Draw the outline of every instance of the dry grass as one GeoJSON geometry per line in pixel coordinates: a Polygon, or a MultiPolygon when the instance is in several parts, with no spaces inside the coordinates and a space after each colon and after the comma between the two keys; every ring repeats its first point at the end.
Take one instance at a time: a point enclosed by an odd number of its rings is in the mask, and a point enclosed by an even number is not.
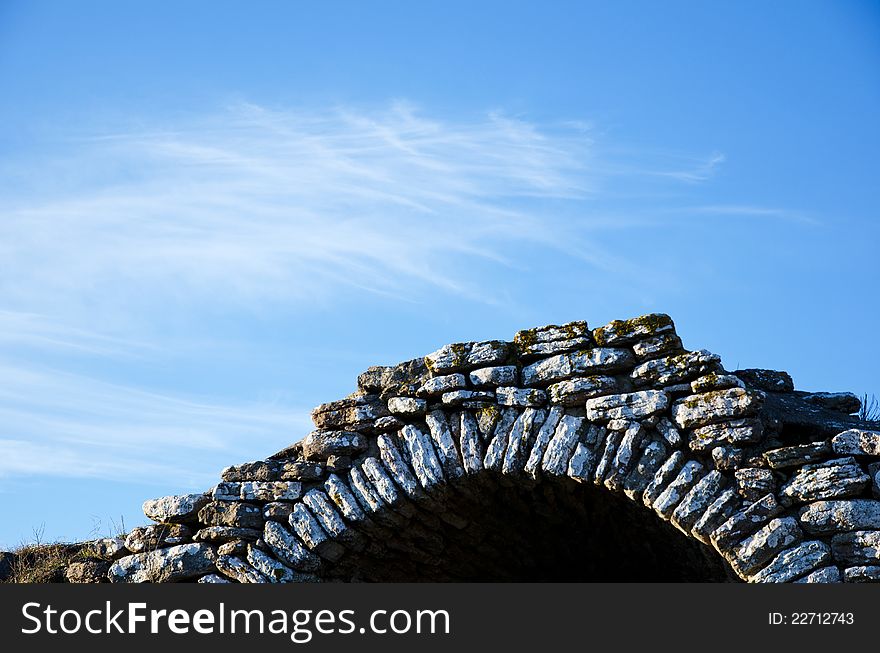
{"type": "MultiPolygon", "coordinates": [[[[32,541],[20,545],[11,551],[13,555],[10,576],[0,582],[11,583],[66,583],[65,571],[71,563],[98,559],[88,542],[74,543],[55,542],[47,543],[43,541],[44,527],[34,530],[32,541]]],[[[118,525],[113,521],[111,526],[114,533],[111,537],[124,537],[124,521],[118,525]]],[[[92,531],[95,536],[99,529],[97,524],[92,531]]]]}
{"type": "Polygon", "coordinates": [[[858,416],[862,421],[876,422],[880,421],[880,403],[875,395],[868,396],[866,393],[862,398],[861,402],[862,404],[858,416]]]}

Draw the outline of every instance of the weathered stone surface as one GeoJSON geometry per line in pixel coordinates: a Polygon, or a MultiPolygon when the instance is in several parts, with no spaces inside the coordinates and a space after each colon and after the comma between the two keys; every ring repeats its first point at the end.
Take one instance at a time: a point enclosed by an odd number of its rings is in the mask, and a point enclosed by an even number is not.
{"type": "Polygon", "coordinates": [[[559,406],[555,406],[550,409],[535,438],[523,469],[529,475],[533,478],[537,479],[543,458],[549,444],[564,414],[563,409],[559,406]]]}
{"type": "Polygon", "coordinates": [[[394,480],[410,498],[418,498],[423,495],[417,479],[404,459],[394,441],[387,435],[379,435],[377,442],[380,452],[380,456],[386,468],[394,480]]]}
{"type": "Polygon", "coordinates": [[[650,390],[645,391],[592,398],[586,401],[587,418],[591,421],[604,421],[616,419],[631,420],[637,420],[665,410],[668,405],[668,398],[663,391],[650,390]]]}
{"type": "Polygon", "coordinates": [[[561,476],[567,474],[567,467],[576,445],[584,433],[587,427],[587,423],[585,418],[572,415],[564,415],[560,420],[552,438],[549,442],[543,456],[541,466],[545,472],[552,475],[561,476]]]}
{"type": "Polygon", "coordinates": [[[461,406],[472,407],[488,405],[493,405],[497,402],[494,392],[484,391],[462,390],[456,390],[441,394],[441,403],[447,407],[457,407],[461,406]]]}
{"type": "Polygon", "coordinates": [[[710,539],[713,545],[718,551],[725,553],[772,518],[779,514],[782,508],[772,494],[768,495],[738,511],[730,517],[711,533],[710,539]]]}
{"type": "Polygon", "coordinates": [[[606,348],[594,348],[581,351],[553,356],[524,367],[522,371],[522,381],[524,386],[548,384],[577,376],[588,376],[620,371],[630,368],[634,363],[634,358],[631,351],[622,349],[606,348]]]}
{"type": "Polygon", "coordinates": [[[142,508],[144,513],[148,518],[158,522],[187,522],[195,520],[198,512],[209,500],[208,494],[191,494],[170,496],[144,501],[142,508]]]}
{"type": "Polygon", "coordinates": [[[198,578],[197,583],[206,584],[229,584],[233,582],[228,579],[224,577],[217,574],[208,574],[198,578]]]}
{"type": "Polygon", "coordinates": [[[642,495],[642,501],[646,507],[652,507],[658,498],[666,488],[676,477],[686,461],[684,454],[680,451],[675,451],[658,469],[654,476],[646,488],[642,495]]]}
{"type": "Polygon", "coordinates": [[[520,411],[515,408],[507,408],[501,412],[500,418],[498,418],[492,431],[492,435],[489,441],[483,461],[484,468],[488,470],[500,471],[502,466],[507,447],[509,432],[520,415],[520,411]]]}
{"type": "Polygon", "coordinates": [[[712,545],[711,536],[714,531],[731,516],[741,503],[737,493],[732,489],[724,489],[712,502],[703,514],[698,518],[691,531],[694,537],[705,544],[712,545]]]}
{"type": "Polygon", "coordinates": [[[379,393],[384,394],[389,391],[399,390],[403,386],[418,387],[427,375],[428,371],[423,358],[418,358],[392,366],[375,366],[368,368],[365,372],[358,376],[357,382],[360,389],[367,393],[379,393]]]}
{"type": "Polygon", "coordinates": [[[533,407],[540,407],[547,403],[547,395],[544,391],[536,389],[522,389],[511,387],[500,387],[496,389],[497,404],[504,406],[533,407]]]}
{"type": "Polygon", "coordinates": [[[837,583],[841,582],[841,577],[840,570],[835,566],[831,565],[816,570],[793,582],[802,584],[825,583],[837,583]]]}
{"type": "Polygon", "coordinates": [[[729,558],[734,570],[742,576],[747,577],[755,572],[778,553],[801,540],[802,532],[795,519],[791,517],[780,517],[772,520],[743,541],[735,550],[729,558]]]}
{"type": "MultiPolygon", "coordinates": [[[[374,423],[373,430],[380,433],[384,432],[396,431],[403,427],[404,422],[394,416],[386,416],[377,419],[374,423]]],[[[328,468],[330,460],[337,457],[336,455],[327,456],[328,468]]]]}
{"type": "Polygon", "coordinates": [[[444,411],[433,411],[426,416],[426,420],[442,470],[446,478],[451,479],[459,478],[464,475],[464,470],[459,457],[458,450],[445,415],[444,411]]]}
{"type": "Polygon", "coordinates": [[[747,386],[770,392],[792,392],[794,389],[794,384],[788,372],[762,369],[745,369],[735,371],[732,373],[745,382],[747,386]]]}
{"type": "Polygon", "coordinates": [[[705,350],[701,350],[655,359],[639,364],[632,370],[630,377],[635,384],[640,387],[647,385],[664,386],[685,382],[712,372],[720,372],[720,357],[705,350]]]}
{"type": "Polygon", "coordinates": [[[447,375],[434,377],[427,379],[423,385],[416,393],[422,397],[430,397],[440,395],[452,391],[467,388],[466,380],[464,375],[460,373],[455,373],[447,375]]]}
{"type": "Polygon", "coordinates": [[[256,541],[260,536],[260,530],[253,528],[247,528],[232,526],[211,526],[200,529],[193,537],[194,541],[216,544],[229,542],[237,540],[256,541]]]}
{"type": "Polygon", "coordinates": [[[131,530],[125,539],[125,547],[134,554],[164,546],[182,544],[190,541],[192,537],[192,531],[184,524],[158,524],[145,527],[137,527],[131,530]]]}
{"type": "Polygon", "coordinates": [[[444,346],[425,357],[425,364],[433,374],[438,375],[481,367],[500,365],[506,361],[510,354],[510,344],[502,341],[486,341],[479,342],[456,343],[444,346]]]}
{"type": "Polygon", "coordinates": [[[753,415],[758,411],[762,403],[762,396],[754,392],[738,388],[714,391],[697,395],[692,395],[676,401],[672,406],[672,413],[673,421],[681,428],[693,428],[703,426],[707,424],[736,419],[753,415]]]}
{"type": "Polygon", "coordinates": [[[880,566],[873,565],[867,566],[859,566],[849,567],[844,570],[844,582],[851,583],[880,582],[880,566]]]}
{"type": "Polygon", "coordinates": [[[390,397],[387,403],[389,411],[395,415],[412,416],[417,416],[425,414],[427,410],[427,402],[422,399],[407,397],[390,397]]]}
{"type": "Polygon", "coordinates": [[[625,480],[628,473],[635,463],[640,445],[645,435],[642,425],[637,422],[631,422],[620,441],[608,470],[605,475],[605,486],[614,491],[621,491],[625,480]]]}
{"type": "Polygon", "coordinates": [[[831,410],[847,414],[857,413],[860,409],[862,404],[861,400],[855,395],[849,392],[837,393],[820,392],[818,393],[811,393],[805,396],[804,400],[812,404],[831,410]]]}
{"type": "Polygon", "coordinates": [[[634,467],[627,476],[623,483],[623,493],[633,501],[640,501],[642,494],[648,486],[657,471],[666,459],[667,453],[667,446],[659,440],[653,439],[647,443],[634,467]]]}
{"type": "Polygon", "coordinates": [[[799,513],[799,519],[802,527],[806,532],[814,534],[821,534],[833,532],[862,530],[880,530],[880,501],[864,499],[818,501],[802,508],[799,513]]]}
{"type": "Polygon", "coordinates": [[[593,331],[593,337],[599,346],[617,346],[629,344],[644,339],[664,334],[674,333],[675,327],[671,317],[665,314],[650,314],[626,320],[615,320],[593,331]]]}
{"type": "Polygon", "coordinates": [[[111,563],[106,560],[88,560],[84,561],[71,563],[67,568],[65,572],[65,577],[69,583],[84,584],[91,584],[108,582],[107,576],[111,563]]]}
{"type": "Polygon", "coordinates": [[[880,456],[880,431],[875,431],[859,429],[850,429],[839,434],[833,437],[831,442],[833,450],[836,454],[851,455],[865,455],[880,456]]]}
{"type": "Polygon", "coordinates": [[[763,435],[763,426],[759,419],[737,419],[714,424],[710,424],[694,429],[689,438],[689,447],[694,451],[701,452],[708,451],[717,446],[731,445],[740,446],[759,442],[763,435]]]}
{"type": "Polygon", "coordinates": [[[212,489],[211,498],[218,501],[235,501],[240,499],[241,491],[241,482],[220,482],[212,489]]]}
{"type": "Polygon", "coordinates": [[[660,357],[680,354],[685,352],[681,340],[676,334],[668,333],[647,338],[633,343],[632,347],[636,357],[637,362],[641,363],[653,359],[660,357]]]}
{"type": "Polygon", "coordinates": [[[712,449],[710,453],[713,463],[716,469],[723,471],[731,470],[735,469],[741,465],[744,458],[744,453],[741,448],[730,446],[717,446],[712,449]]]}
{"type": "Polygon", "coordinates": [[[222,480],[228,482],[253,481],[274,481],[279,480],[280,474],[280,466],[278,462],[273,460],[267,461],[257,461],[239,464],[228,467],[221,471],[221,476],[222,480]]]}
{"type": "Polygon", "coordinates": [[[109,569],[108,576],[111,582],[134,583],[157,582],[174,582],[196,578],[215,571],[215,555],[213,550],[208,544],[190,543],[136,554],[119,559],[109,569]]]}
{"type": "Polygon", "coordinates": [[[466,474],[475,474],[483,470],[483,466],[482,461],[484,453],[477,421],[473,414],[468,411],[463,411],[460,416],[460,445],[462,461],[462,465],[466,474]]]}
{"type": "Polygon", "coordinates": [[[868,465],[868,473],[871,480],[871,487],[872,495],[876,498],[880,498],[880,462],[876,463],[872,463],[868,465]]]}
{"type": "Polygon", "coordinates": [[[738,493],[745,499],[749,501],[755,501],[769,493],[774,493],[776,489],[776,479],[771,471],[767,469],[757,468],[740,468],[735,471],[735,477],[738,493]]]}
{"type": "Polygon", "coordinates": [[[367,449],[367,441],[364,435],[356,432],[346,431],[330,431],[320,430],[309,433],[302,441],[303,455],[307,460],[323,460],[332,455],[355,455],[367,449]]]}
{"type": "Polygon", "coordinates": [[[832,551],[836,561],[849,565],[880,565],[880,530],[862,530],[851,532],[834,534],[831,541],[832,551]]]}
{"type": "Polygon", "coordinates": [[[280,464],[279,480],[284,481],[314,481],[322,479],[324,475],[324,467],[317,463],[302,461],[285,461],[280,464]]]}
{"type": "Polygon", "coordinates": [[[112,537],[110,538],[102,538],[89,542],[86,548],[89,555],[108,560],[114,560],[128,554],[125,544],[125,537],[112,537]]]}
{"type": "Polygon", "coordinates": [[[519,370],[517,366],[509,365],[503,366],[487,367],[471,371],[469,374],[470,383],[477,388],[493,388],[499,386],[512,386],[518,384],[519,374],[519,370]]]}
{"type": "Polygon", "coordinates": [[[745,384],[737,377],[733,375],[711,373],[693,380],[690,384],[691,390],[693,394],[698,394],[710,391],[737,387],[744,388],[745,384]]]}
{"type": "Polygon", "coordinates": [[[790,446],[775,449],[764,452],[763,457],[771,469],[781,469],[798,466],[820,460],[828,456],[832,452],[828,442],[822,442],[790,446]]]}
{"type": "Polygon", "coordinates": [[[265,583],[269,581],[264,575],[252,567],[246,562],[240,558],[234,556],[218,555],[216,561],[216,567],[222,574],[240,583],[265,583]]]}
{"type": "Polygon", "coordinates": [[[582,405],[588,398],[616,392],[620,386],[613,376],[591,376],[589,377],[578,377],[559,382],[551,385],[547,388],[551,403],[570,407],[582,405]]]}
{"type": "Polygon", "coordinates": [[[346,519],[353,522],[360,521],[365,518],[365,514],[352,491],[346,483],[335,474],[331,474],[325,482],[324,486],[327,493],[330,498],[346,519]]]}
{"type": "MultiPolygon", "coordinates": [[[[352,466],[352,460],[350,456],[346,456],[330,455],[325,462],[325,468],[328,474],[331,473],[340,473],[349,470],[352,466]]],[[[401,423],[392,430],[397,430],[404,425],[401,423]]],[[[322,474],[320,478],[323,479],[324,475],[322,474]]],[[[321,479],[313,479],[317,481],[321,479]]]]}
{"type": "Polygon", "coordinates": [[[658,421],[656,426],[657,430],[663,437],[670,446],[675,447],[679,446],[682,442],[682,438],[680,433],[670,421],[666,417],[662,417],[658,421]]]}
{"type": "MultiPolygon", "coordinates": [[[[385,404],[377,395],[356,393],[347,398],[321,405],[312,411],[312,420],[319,431],[357,431],[372,427],[376,419],[390,415],[385,404]]],[[[330,451],[327,455],[340,452],[330,451]]],[[[307,459],[314,459],[307,455],[307,459]]],[[[305,451],[305,441],[303,445],[305,451]]]]}
{"type": "Polygon", "coordinates": [[[855,496],[859,495],[867,485],[870,479],[852,457],[836,459],[816,464],[806,465],[797,471],[780,490],[780,496],[795,502],[805,502],[826,499],[855,496]]]}
{"type": "Polygon", "coordinates": [[[721,473],[716,470],[712,470],[696,483],[683,497],[672,513],[671,522],[680,530],[686,534],[690,534],[691,529],[709,508],[724,485],[726,480],[721,473]]]}
{"type": "Polygon", "coordinates": [[[623,437],[623,431],[609,431],[603,442],[597,450],[597,452],[601,452],[598,456],[598,460],[595,467],[593,475],[593,483],[600,484],[603,482],[616,454],[618,446],[623,437]]]}
{"type": "Polygon", "coordinates": [[[392,479],[388,474],[381,462],[376,459],[371,457],[366,459],[361,463],[360,468],[368,482],[372,485],[382,502],[389,505],[399,504],[403,497],[399,492],[392,479]]]}
{"type": "Polygon", "coordinates": [[[683,498],[694,486],[700,479],[705,471],[704,466],[697,461],[686,461],[676,478],[665,488],[652,505],[656,513],[666,519],[670,519],[673,512],[683,498]]]}
{"type": "Polygon", "coordinates": [[[748,578],[749,582],[774,583],[782,583],[791,581],[828,562],[832,556],[828,545],[820,541],[808,541],[780,552],[768,565],[748,578]]]}
{"type": "Polygon", "coordinates": [[[521,356],[526,359],[536,356],[546,356],[576,349],[581,349],[593,346],[594,342],[586,321],[578,321],[559,326],[551,325],[517,332],[514,337],[514,343],[521,356]]]}
{"type": "Polygon", "coordinates": [[[585,483],[591,479],[592,474],[596,461],[595,453],[588,447],[581,443],[577,443],[573,454],[568,464],[567,473],[568,476],[580,482],[585,483]]]}
{"type": "Polygon", "coordinates": [[[236,556],[240,557],[246,555],[249,543],[249,540],[232,540],[219,545],[216,550],[219,555],[236,556]]]}
{"type": "Polygon", "coordinates": [[[247,501],[263,501],[267,502],[280,501],[293,501],[297,499],[301,496],[302,488],[302,483],[298,481],[276,481],[272,482],[252,481],[241,482],[240,499],[247,501]]]}
{"type": "Polygon", "coordinates": [[[566,354],[560,354],[549,358],[543,359],[523,368],[521,378],[524,386],[528,386],[553,383],[559,381],[575,376],[571,363],[570,357],[566,354]]]}
{"type": "Polygon", "coordinates": [[[501,471],[505,474],[517,474],[523,471],[525,463],[529,455],[534,440],[546,416],[546,411],[527,407],[513,425],[508,436],[508,442],[503,461],[501,471]]]}
{"type": "Polygon", "coordinates": [[[308,574],[297,572],[280,562],[276,560],[266,553],[250,545],[247,550],[247,562],[271,583],[315,582],[319,579],[312,574],[308,574]]]}
{"type": "Polygon", "coordinates": [[[257,505],[234,501],[212,501],[202,507],[199,513],[199,521],[205,525],[228,526],[233,526],[249,528],[261,528],[263,520],[261,509],[257,505]]]}
{"type": "Polygon", "coordinates": [[[313,488],[307,492],[303,498],[303,502],[318,522],[325,532],[334,537],[340,537],[349,529],[340,515],[333,506],[328,496],[320,490],[313,488]]]}
{"type": "Polygon", "coordinates": [[[306,546],[323,558],[332,561],[339,560],[344,554],[344,548],[339,544],[333,541],[308,509],[302,503],[298,503],[294,507],[289,519],[291,529],[306,546]]]}

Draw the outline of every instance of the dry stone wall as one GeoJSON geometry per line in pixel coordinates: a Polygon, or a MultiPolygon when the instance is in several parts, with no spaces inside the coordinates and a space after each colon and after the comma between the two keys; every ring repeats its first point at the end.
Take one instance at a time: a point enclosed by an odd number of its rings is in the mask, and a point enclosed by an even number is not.
{"type": "Polygon", "coordinates": [[[853,415],[861,403],[851,394],[796,392],[787,373],[764,370],[725,371],[717,354],[685,350],[668,315],[654,314],[590,329],[585,321],[520,331],[513,340],[449,344],[424,357],[389,367],[372,367],[358,377],[358,390],[348,397],[318,406],[312,414],[316,429],[291,446],[263,460],[227,467],[216,486],[204,494],[165,497],[144,502],[144,513],[156,524],[134,530],[123,540],[97,541],[98,558],[114,561],[90,576],[77,569],[76,579],[121,582],[285,582],[405,580],[743,580],[751,582],[872,582],[880,579],[880,430],[853,415]]]}

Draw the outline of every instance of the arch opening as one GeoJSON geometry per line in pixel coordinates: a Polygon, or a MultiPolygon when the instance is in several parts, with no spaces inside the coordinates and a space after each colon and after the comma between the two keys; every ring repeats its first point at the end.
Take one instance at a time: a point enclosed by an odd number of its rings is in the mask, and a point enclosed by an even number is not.
{"type": "Polygon", "coordinates": [[[564,478],[539,480],[485,472],[459,480],[454,486],[441,488],[424,500],[399,504],[394,511],[373,517],[375,532],[369,535],[379,545],[348,554],[332,572],[342,578],[369,581],[413,582],[418,581],[534,582],[736,582],[736,576],[716,551],[685,535],[645,507],[605,488],[564,478]]]}

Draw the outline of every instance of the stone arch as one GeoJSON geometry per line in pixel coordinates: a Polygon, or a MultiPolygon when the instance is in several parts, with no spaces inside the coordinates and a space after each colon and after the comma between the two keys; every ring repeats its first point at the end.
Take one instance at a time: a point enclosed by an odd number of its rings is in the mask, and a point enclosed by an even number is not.
{"type": "Polygon", "coordinates": [[[158,524],[131,534],[108,575],[112,581],[303,582],[322,580],[669,580],[777,582],[867,581],[880,579],[880,431],[851,414],[860,406],[853,394],[797,393],[787,373],[764,370],[725,371],[718,355],[684,349],[670,317],[659,313],[589,329],[585,321],[521,331],[512,341],[457,343],[397,366],[371,368],[358,377],[358,392],[313,410],[316,431],[265,460],[228,467],[210,493],[161,498],[144,503],[144,512],[158,524]]]}

